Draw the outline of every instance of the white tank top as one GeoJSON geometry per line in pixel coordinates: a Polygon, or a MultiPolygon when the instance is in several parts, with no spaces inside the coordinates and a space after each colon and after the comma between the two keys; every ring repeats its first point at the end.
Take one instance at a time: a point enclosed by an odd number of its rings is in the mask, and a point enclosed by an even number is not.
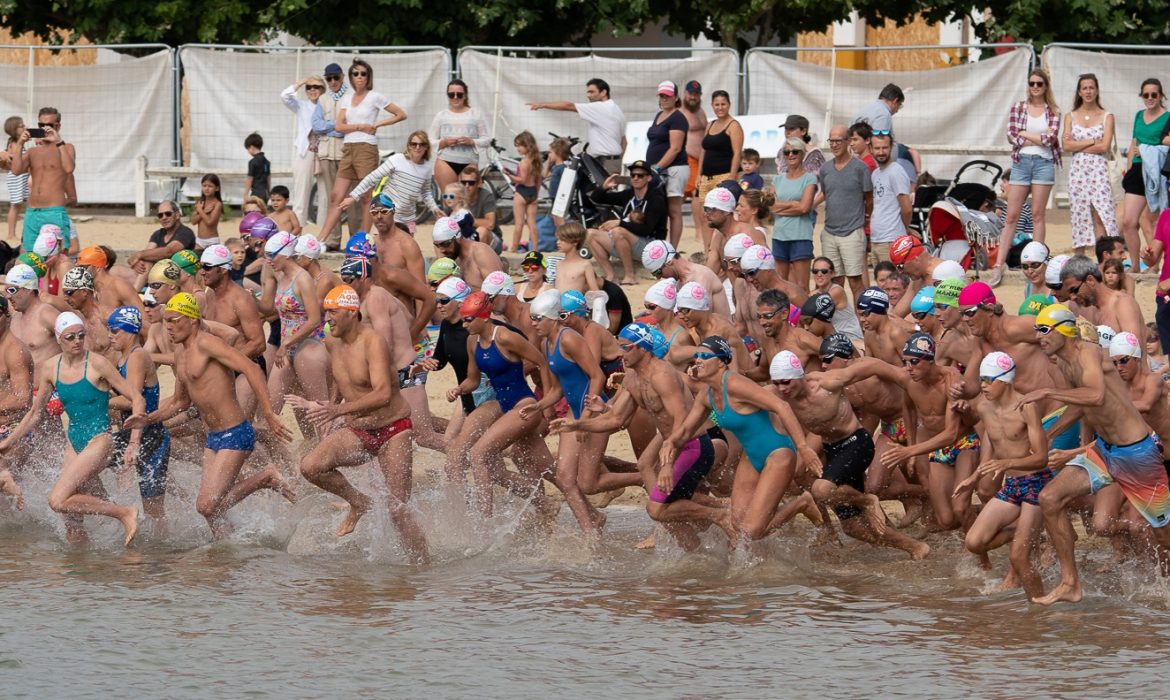
{"type": "MultiPolygon", "coordinates": [[[[1027,120],[1027,124],[1026,131],[1031,133],[1042,134],[1048,129],[1047,119],[1045,115],[1035,117],[1029,114],[1027,120]]],[[[1049,160],[1053,160],[1053,154],[1051,148],[1030,143],[1020,149],[1021,154],[1037,155],[1049,160]]]]}

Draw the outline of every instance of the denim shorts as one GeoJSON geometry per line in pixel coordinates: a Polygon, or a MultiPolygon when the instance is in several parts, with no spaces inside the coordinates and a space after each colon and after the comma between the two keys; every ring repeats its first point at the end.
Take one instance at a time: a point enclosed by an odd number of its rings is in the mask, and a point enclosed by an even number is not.
{"type": "Polygon", "coordinates": [[[773,240],[772,245],[773,255],[776,261],[785,262],[793,262],[806,260],[810,260],[814,257],[813,252],[813,243],[811,239],[789,241],[773,240]]]}
{"type": "Polygon", "coordinates": [[[1055,185],[1055,165],[1053,160],[1034,154],[1021,154],[1019,162],[1013,164],[1011,169],[1010,184],[1017,185],[1055,185]]]}

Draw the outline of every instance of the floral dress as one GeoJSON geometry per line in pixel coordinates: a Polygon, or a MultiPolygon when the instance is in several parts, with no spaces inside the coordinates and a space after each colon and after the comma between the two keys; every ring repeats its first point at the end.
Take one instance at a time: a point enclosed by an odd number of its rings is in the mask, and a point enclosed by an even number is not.
{"type": "MultiPolygon", "coordinates": [[[[1069,175],[1068,189],[1072,235],[1072,244],[1074,248],[1094,246],[1096,241],[1092,210],[1095,209],[1104,226],[1106,236],[1119,236],[1116,214],[1109,177],[1108,163],[1105,155],[1081,151],[1073,154],[1069,175]]],[[[1072,126],[1072,136],[1075,141],[1102,138],[1105,132],[1104,121],[1106,114],[1101,123],[1087,127],[1074,122],[1072,126]]]]}

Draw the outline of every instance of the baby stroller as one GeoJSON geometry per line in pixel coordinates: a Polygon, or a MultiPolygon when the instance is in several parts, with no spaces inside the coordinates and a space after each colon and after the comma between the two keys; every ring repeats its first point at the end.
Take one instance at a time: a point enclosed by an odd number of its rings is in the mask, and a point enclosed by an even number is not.
{"type": "Polygon", "coordinates": [[[987,160],[976,160],[964,164],[940,195],[936,189],[923,193],[923,197],[938,196],[936,200],[928,203],[919,201],[916,193],[915,209],[925,209],[925,219],[919,218],[920,226],[925,225],[923,240],[928,242],[934,256],[959,262],[967,269],[980,270],[988,269],[990,261],[995,260],[1001,225],[994,211],[995,187],[1003,171],[999,165],[987,160]]]}
{"type": "Polygon", "coordinates": [[[594,228],[607,218],[606,211],[594,203],[590,198],[590,194],[603,185],[609,174],[601,162],[587,152],[588,143],[582,152],[575,154],[566,164],[554,197],[551,213],[562,218],[566,221],[578,221],[586,228],[594,228]]]}

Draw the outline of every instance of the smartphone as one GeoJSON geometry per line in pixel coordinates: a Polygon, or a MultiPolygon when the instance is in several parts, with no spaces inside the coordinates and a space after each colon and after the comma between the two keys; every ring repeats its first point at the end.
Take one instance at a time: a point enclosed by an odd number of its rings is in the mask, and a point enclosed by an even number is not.
{"type": "Polygon", "coordinates": [[[37,127],[35,128],[27,128],[26,130],[31,138],[44,138],[46,135],[45,129],[37,127]]]}
{"type": "Polygon", "coordinates": [[[628,176],[620,175],[615,178],[616,184],[626,186],[630,186],[632,183],[631,179],[628,176]]]}

